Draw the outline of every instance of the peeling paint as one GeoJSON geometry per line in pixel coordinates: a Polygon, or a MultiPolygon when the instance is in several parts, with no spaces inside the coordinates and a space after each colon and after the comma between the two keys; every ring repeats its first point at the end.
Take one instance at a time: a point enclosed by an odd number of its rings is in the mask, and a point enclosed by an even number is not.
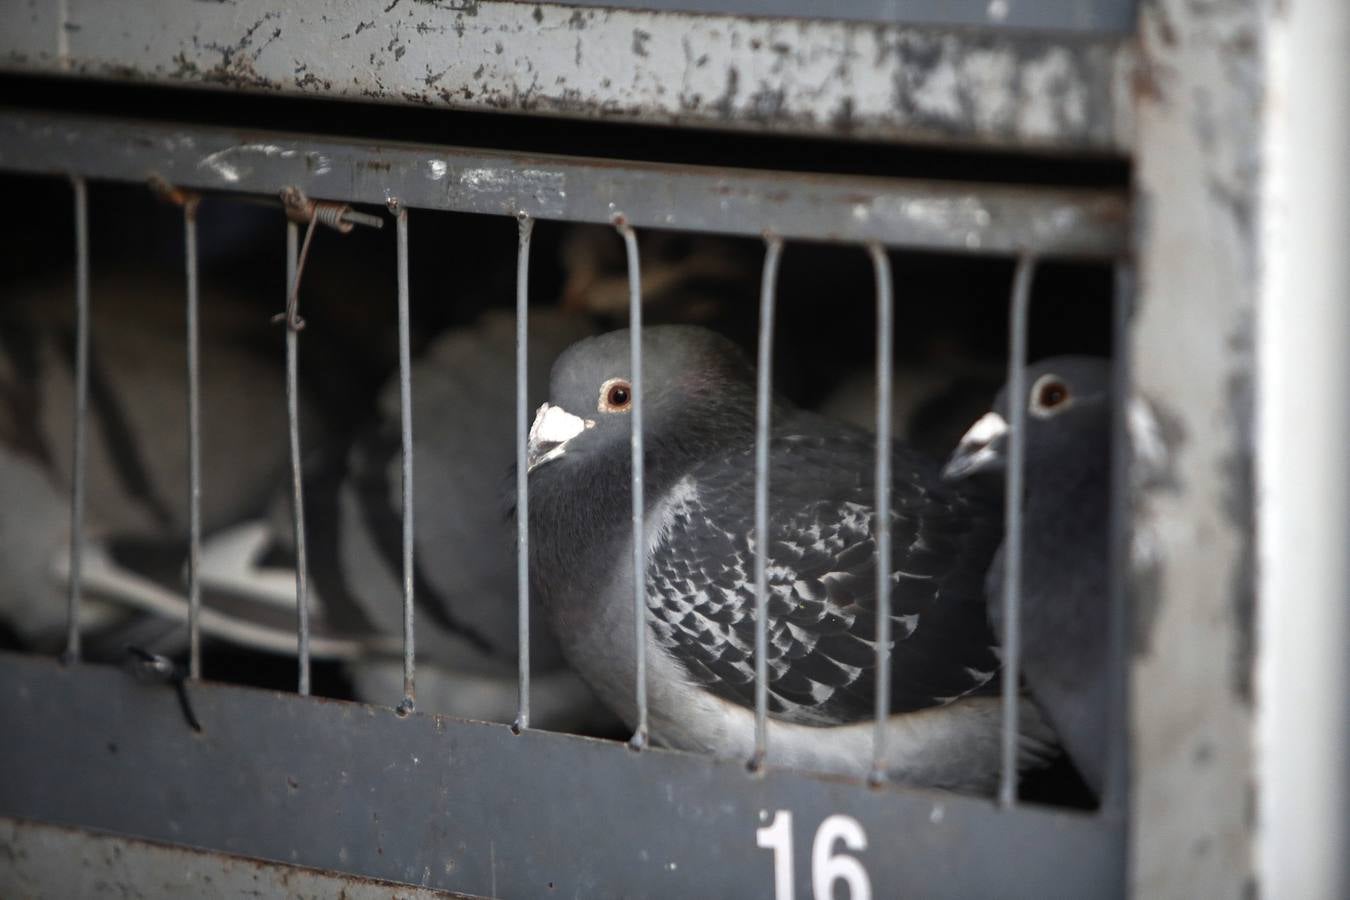
{"type": "Polygon", "coordinates": [[[998,254],[1030,249],[1058,256],[1097,258],[1116,256],[1123,248],[1128,223],[1124,198],[1119,192],[922,182],[595,160],[383,143],[378,148],[316,137],[305,139],[220,128],[156,125],[87,117],[0,113],[0,142],[6,167],[27,171],[84,171],[94,178],[143,181],[145,148],[154,147],[165,176],[184,188],[249,190],[266,193],[291,184],[316,197],[340,197],[357,203],[382,203],[395,196],[408,206],[508,215],[524,212],[536,216],[608,224],[619,198],[635,227],[659,227],[758,236],[768,227],[787,239],[838,240],[955,250],[977,246],[998,254]]]}
{"type": "Polygon", "coordinates": [[[1139,895],[1163,895],[1184,884],[1190,894],[1239,897],[1250,883],[1253,832],[1249,787],[1254,776],[1252,703],[1250,693],[1253,538],[1249,379],[1254,365],[1249,331],[1266,248],[1258,234],[1265,110],[1262,35],[1269,11],[1259,0],[1202,3],[1155,0],[1142,5],[1140,78],[1135,80],[1138,130],[1134,175],[1144,218],[1138,233],[1140,298],[1129,331],[1132,390],[1159,404],[1173,480],[1131,487],[1136,529],[1147,528],[1157,566],[1132,570],[1128,588],[1136,629],[1145,635],[1131,661],[1131,884],[1139,895]],[[1181,441],[1169,433],[1169,419],[1185,427],[1181,441]],[[1201,744],[1213,749],[1201,759],[1192,750],[1201,744]]]}
{"type": "Polygon", "coordinates": [[[82,6],[80,31],[68,33],[69,53],[60,59],[35,55],[49,44],[49,31],[24,26],[0,39],[1,57],[17,70],[42,73],[70,68],[83,74],[155,82],[187,82],[239,89],[357,98],[371,101],[823,135],[844,134],[861,138],[1125,151],[1132,141],[1131,45],[1123,37],[1081,37],[1069,42],[1033,32],[950,29],[835,21],[751,18],[497,2],[390,2],[374,18],[363,5],[297,5],[278,9],[263,0],[237,0],[232,4],[195,4],[193,17],[164,17],[152,34],[128,32],[121,2],[82,6]]]}
{"type": "Polygon", "coordinates": [[[299,153],[296,149],[270,144],[253,143],[234,146],[210,154],[202,158],[197,164],[198,168],[212,171],[228,183],[233,184],[250,175],[253,171],[251,157],[259,156],[263,158],[274,157],[285,159],[295,158],[299,153]]]}

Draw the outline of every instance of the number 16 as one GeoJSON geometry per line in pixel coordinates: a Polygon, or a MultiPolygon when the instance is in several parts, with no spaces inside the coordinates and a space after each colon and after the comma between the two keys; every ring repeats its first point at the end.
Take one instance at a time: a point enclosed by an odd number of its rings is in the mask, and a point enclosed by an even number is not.
{"type": "MultiPolygon", "coordinates": [[[[827,817],[818,827],[812,846],[812,900],[833,900],[834,882],[841,880],[847,885],[849,900],[871,900],[871,883],[862,864],[855,856],[833,852],[835,843],[841,839],[848,850],[861,851],[867,848],[865,831],[857,820],[850,816],[837,814],[827,817]]],[[[792,813],[786,810],[777,810],[771,824],[756,830],[757,847],[773,850],[774,855],[774,900],[794,900],[792,813]]]]}

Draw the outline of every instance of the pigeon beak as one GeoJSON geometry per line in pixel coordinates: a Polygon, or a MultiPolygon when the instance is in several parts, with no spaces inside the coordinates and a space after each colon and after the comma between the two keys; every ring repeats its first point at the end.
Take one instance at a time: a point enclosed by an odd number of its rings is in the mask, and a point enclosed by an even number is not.
{"type": "Polygon", "coordinates": [[[942,472],[944,480],[953,481],[965,478],[977,473],[999,469],[1004,465],[1003,443],[1008,431],[1008,424],[1000,414],[991,411],[980,418],[967,430],[942,472]]]}
{"type": "Polygon", "coordinates": [[[594,420],[585,420],[567,412],[560,407],[544,403],[538,410],[528,435],[527,456],[527,472],[532,472],[538,467],[563,455],[567,444],[574,437],[595,424],[594,420]]]}

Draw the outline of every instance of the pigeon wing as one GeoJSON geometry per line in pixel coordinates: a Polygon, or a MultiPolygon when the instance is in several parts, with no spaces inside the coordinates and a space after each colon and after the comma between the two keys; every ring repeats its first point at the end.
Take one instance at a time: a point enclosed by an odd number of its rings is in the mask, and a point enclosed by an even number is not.
{"type": "MultiPolygon", "coordinates": [[[[877,613],[873,446],[871,436],[834,430],[832,434],[779,433],[771,441],[768,631],[769,705],[774,718],[814,725],[842,724],[871,718],[875,706],[877,613]]],[[[893,457],[891,611],[891,712],[898,713],[935,706],[996,685],[997,655],[985,615],[983,579],[1001,536],[996,512],[942,486],[934,469],[897,447],[893,457]]],[[[754,588],[753,447],[745,447],[693,469],[669,496],[648,570],[649,621],[659,645],[677,659],[695,681],[722,698],[751,708],[754,702],[755,593],[754,588]]]]}

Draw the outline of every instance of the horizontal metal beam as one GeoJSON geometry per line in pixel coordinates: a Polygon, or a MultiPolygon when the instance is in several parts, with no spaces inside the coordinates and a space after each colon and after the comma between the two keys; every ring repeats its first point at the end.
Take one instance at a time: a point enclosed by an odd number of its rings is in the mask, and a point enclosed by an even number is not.
{"type": "Polygon", "coordinates": [[[1134,29],[1138,0],[1056,0],[1052,2],[994,2],[990,0],[853,0],[824,4],[816,0],[554,0],[561,5],[728,14],[780,18],[817,18],[885,24],[956,26],[981,26],[1001,28],[1035,29],[1075,33],[1127,33],[1134,29]]]}
{"type": "Polygon", "coordinates": [[[622,743],[527,731],[350,703],[205,683],[187,686],[201,732],[189,728],[172,687],[142,683],[117,670],[0,652],[0,815],[93,829],[436,888],[496,896],[689,896],[774,897],[775,853],[757,847],[757,832],[789,811],[797,897],[811,896],[813,856],[856,855],[876,897],[1117,896],[1123,895],[1123,824],[1118,818],[1025,806],[1003,811],[988,800],[773,771],[751,774],[743,763],[651,749],[636,753],[622,743]],[[866,842],[826,840],[825,853],[811,852],[827,818],[849,816],[866,842]]]}
{"type": "Polygon", "coordinates": [[[1128,205],[1122,192],[805,174],[640,163],[332,139],[207,127],[129,122],[113,119],[0,110],[0,169],[140,182],[156,175],[180,187],[275,194],[284,187],[299,187],[312,197],[381,204],[395,198],[405,206],[607,224],[619,213],[635,226],[759,236],[769,231],[789,239],[870,242],[932,250],[1005,254],[1023,251],[1073,257],[1111,257],[1122,253],[1127,241],[1128,205]]]}
{"type": "Polygon", "coordinates": [[[200,900],[230,900],[241,897],[296,898],[341,897],[347,900],[471,900],[470,896],[241,857],[209,851],[0,817],[0,897],[134,897],[140,900],[175,900],[187,896],[200,900]]]}
{"type": "MultiPolygon", "coordinates": [[[[445,108],[891,141],[1124,154],[1130,146],[1132,45],[1126,37],[897,24],[898,11],[889,24],[655,11],[487,0],[448,0],[436,3],[377,0],[315,0],[301,4],[262,0],[191,4],[176,0],[0,0],[0,69],[445,108]]],[[[980,4],[998,11],[1050,4],[980,4]]],[[[1061,24],[1072,21],[1056,3],[1061,24]]]]}

